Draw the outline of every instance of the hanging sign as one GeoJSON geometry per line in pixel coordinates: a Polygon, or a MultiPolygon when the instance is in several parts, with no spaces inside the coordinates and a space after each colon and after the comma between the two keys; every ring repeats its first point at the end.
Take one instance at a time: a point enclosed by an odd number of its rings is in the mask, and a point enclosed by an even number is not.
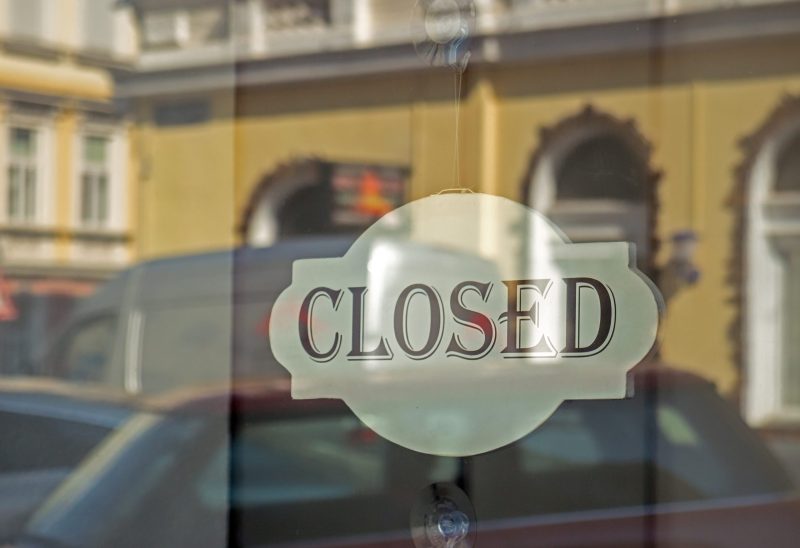
{"type": "Polygon", "coordinates": [[[655,286],[635,267],[634,246],[625,242],[573,244],[541,214],[514,201],[483,194],[443,194],[414,201],[382,217],[359,238],[342,258],[301,260],[294,262],[292,284],[278,297],[271,316],[288,320],[270,323],[270,339],[274,356],[292,375],[292,394],[295,399],[341,398],[366,425],[393,442],[423,453],[462,457],[489,451],[515,441],[542,424],[565,399],[623,399],[628,391],[626,372],[646,356],[656,341],[661,301],[655,286]]]}

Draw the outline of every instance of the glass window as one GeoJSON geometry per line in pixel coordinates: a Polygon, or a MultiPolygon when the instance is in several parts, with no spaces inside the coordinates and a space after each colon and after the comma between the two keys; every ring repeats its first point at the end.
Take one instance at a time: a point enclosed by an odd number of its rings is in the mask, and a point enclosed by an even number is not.
{"type": "Polygon", "coordinates": [[[115,21],[114,16],[115,4],[115,0],[91,0],[83,2],[84,11],[83,14],[83,36],[84,42],[89,49],[108,54],[112,53],[115,36],[114,30],[115,21]]]}
{"type": "Polygon", "coordinates": [[[230,380],[231,371],[229,366],[231,346],[230,340],[231,316],[229,303],[222,301],[208,303],[172,302],[166,306],[146,308],[143,315],[141,366],[142,374],[142,387],[148,394],[178,389],[188,383],[205,383],[230,380]]]}
{"type": "Polygon", "coordinates": [[[755,440],[742,423],[708,386],[688,385],[678,389],[640,390],[634,397],[623,400],[566,401],[546,423],[514,445],[474,459],[476,511],[496,517],[571,512],[742,497],[783,491],[788,488],[787,478],[755,440]]]}
{"type": "Polygon", "coordinates": [[[186,48],[224,42],[230,35],[228,6],[226,2],[214,2],[193,6],[186,5],[183,9],[174,10],[164,9],[149,10],[144,15],[144,48],[152,49],[186,48]]]}
{"type": "Polygon", "coordinates": [[[783,148],[778,158],[776,169],[777,175],[774,188],[775,192],[791,192],[795,193],[800,192],[800,132],[797,132],[783,148]]]}
{"type": "Polygon", "coordinates": [[[323,29],[331,23],[330,0],[264,0],[268,31],[304,30],[323,29]]]}
{"type": "Polygon", "coordinates": [[[9,136],[9,153],[7,203],[7,214],[10,221],[15,222],[30,222],[36,220],[37,208],[37,198],[39,170],[37,147],[37,131],[29,128],[12,127],[9,136]]]}
{"type": "Polygon", "coordinates": [[[560,169],[557,175],[557,200],[587,200],[591,199],[628,201],[633,202],[643,201],[647,195],[646,189],[647,177],[645,166],[633,153],[628,145],[615,136],[604,135],[587,139],[579,144],[562,160],[560,169]]]}
{"type": "Polygon", "coordinates": [[[4,447],[14,447],[14,451],[0,451],[0,478],[13,474],[28,471],[65,468],[71,468],[78,464],[109,432],[111,428],[89,423],[83,423],[59,418],[57,407],[52,409],[54,416],[48,416],[0,411],[0,440],[4,447]]]}
{"type": "Polygon", "coordinates": [[[80,197],[80,219],[82,224],[92,226],[106,226],[109,220],[109,177],[110,173],[109,156],[110,140],[105,137],[88,136],[83,139],[83,169],[81,178],[80,197]]]}
{"type": "Polygon", "coordinates": [[[44,11],[44,0],[10,0],[9,5],[11,28],[13,34],[30,39],[40,39],[43,35],[44,11]]]}
{"type": "Polygon", "coordinates": [[[99,381],[106,377],[114,349],[114,344],[116,337],[116,317],[109,315],[105,315],[85,321],[69,332],[59,347],[50,358],[49,371],[59,376],[80,381],[99,381]]]}
{"type": "MultiPolygon", "coordinates": [[[[236,470],[238,481],[230,496],[233,505],[238,507],[352,498],[358,496],[373,495],[385,489],[387,444],[366,428],[353,416],[334,416],[330,417],[314,417],[293,421],[281,421],[245,424],[234,447],[232,464],[236,470]]],[[[224,504],[225,491],[220,489],[221,485],[200,483],[201,496],[209,503],[224,504]]]]}
{"type": "Polygon", "coordinates": [[[186,44],[190,38],[189,19],[186,11],[168,10],[160,10],[144,13],[143,18],[143,28],[144,34],[143,47],[150,49],[178,47],[186,44]]]}
{"type": "Polygon", "coordinates": [[[794,238],[786,241],[782,247],[781,260],[783,278],[782,282],[784,294],[783,308],[782,357],[782,372],[783,378],[782,387],[784,404],[788,407],[795,409],[800,409],[800,234],[794,238]]]}

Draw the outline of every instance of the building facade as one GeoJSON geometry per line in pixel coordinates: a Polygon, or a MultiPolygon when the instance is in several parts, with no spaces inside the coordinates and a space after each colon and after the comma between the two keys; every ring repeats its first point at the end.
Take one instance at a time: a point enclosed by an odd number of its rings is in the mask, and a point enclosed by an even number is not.
{"type": "Polygon", "coordinates": [[[7,314],[0,324],[0,344],[3,348],[1,371],[8,373],[24,372],[48,335],[69,310],[74,300],[92,291],[94,287],[130,262],[134,258],[131,236],[131,163],[128,133],[130,124],[114,99],[113,71],[130,68],[136,53],[135,35],[129,18],[115,10],[112,0],[1,0],[0,5],[0,205],[0,281],[7,314]]]}
{"type": "Polygon", "coordinates": [[[791,1],[645,0],[489,0],[477,1],[470,52],[457,107],[458,80],[451,69],[433,66],[413,47],[425,38],[425,21],[411,0],[229,0],[128,1],[142,51],[135,71],[119,76],[119,93],[131,106],[137,162],[136,254],[151,257],[243,244],[266,245],[293,234],[358,230],[395,205],[457,186],[521,201],[549,215],[574,241],[623,240],[637,243],[639,267],[658,282],[667,300],[660,338],[662,359],[712,378],[757,426],[790,423],[800,417],[798,242],[800,238],[800,56],[800,3],[791,1]]]}

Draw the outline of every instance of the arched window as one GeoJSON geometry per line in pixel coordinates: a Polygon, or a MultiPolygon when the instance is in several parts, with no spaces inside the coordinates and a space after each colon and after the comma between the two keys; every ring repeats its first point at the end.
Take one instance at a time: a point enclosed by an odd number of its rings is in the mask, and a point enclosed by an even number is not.
{"type": "Polygon", "coordinates": [[[580,114],[561,123],[557,127],[543,131],[543,142],[534,160],[528,200],[531,206],[545,214],[562,229],[573,242],[626,241],[635,243],[638,266],[645,271],[652,271],[653,235],[652,205],[657,174],[648,167],[649,146],[636,132],[632,124],[620,122],[612,117],[587,108],[580,114]]]}
{"type": "Polygon", "coordinates": [[[775,183],[775,191],[779,193],[796,193],[800,192],[800,130],[785,144],[781,151],[777,161],[777,169],[775,183]]]}
{"type": "Polygon", "coordinates": [[[283,238],[331,234],[358,234],[382,216],[405,202],[405,186],[409,170],[401,167],[323,162],[318,160],[305,160],[285,165],[263,179],[254,192],[244,212],[240,230],[243,241],[249,245],[259,247],[268,246],[283,238]]]}
{"type": "Polygon", "coordinates": [[[326,179],[324,164],[315,160],[303,160],[282,166],[262,180],[256,188],[245,210],[240,228],[242,238],[246,244],[257,247],[268,246],[285,237],[301,234],[312,229],[318,232],[323,229],[317,226],[303,225],[303,218],[309,223],[320,223],[319,215],[303,215],[302,202],[310,200],[315,203],[321,194],[320,190],[324,188],[326,179]]]}
{"type": "Polygon", "coordinates": [[[747,413],[752,422],[759,423],[778,418],[800,419],[800,100],[791,100],[784,104],[750,143],[754,147],[753,158],[747,172],[745,202],[746,224],[743,261],[744,291],[743,327],[747,343],[745,357],[748,374],[747,413]]]}

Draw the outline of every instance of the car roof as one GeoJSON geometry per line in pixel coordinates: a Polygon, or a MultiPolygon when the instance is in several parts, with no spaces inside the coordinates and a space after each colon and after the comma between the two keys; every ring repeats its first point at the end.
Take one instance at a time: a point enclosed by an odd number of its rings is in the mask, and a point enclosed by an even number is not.
{"type": "Polygon", "coordinates": [[[89,298],[82,301],[78,306],[78,312],[84,316],[119,307],[130,284],[135,280],[140,287],[138,301],[156,303],[175,300],[219,297],[228,298],[234,293],[277,293],[289,285],[292,265],[296,259],[342,256],[347,251],[354,240],[353,236],[313,236],[287,239],[268,247],[245,247],[152,259],[127,269],[101,287],[89,298]]]}

